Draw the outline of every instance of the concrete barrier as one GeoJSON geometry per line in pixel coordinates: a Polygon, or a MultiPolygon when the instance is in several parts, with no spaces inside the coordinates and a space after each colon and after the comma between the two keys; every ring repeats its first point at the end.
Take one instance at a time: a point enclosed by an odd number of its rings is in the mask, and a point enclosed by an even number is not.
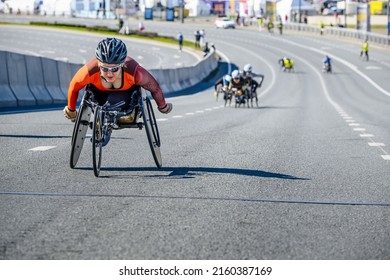
{"type": "MultiPolygon", "coordinates": [[[[61,61],[57,61],[58,76],[59,78],[61,91],[67,98],[68,94],[68,89],[69,83],[72,79],[74,75],[77,71],[82,65],[80,64],[74,64],[61,61]]],[[[79,94],[79,98],[82,98],[82,94],[79,94]]]]}
{"type": "Polygon", "coordinates": [[[18,105],[16,97],[9,86],[8,70],[7,63],[7,53],[3,51],[0,51],[0,61],[3,61],[4,65],[0,69],[0,107],[15,107],[18,105]]]}
{"type": "Polygon", "coordinates": [[[49,93],[50,94],[53,101],[53,104],[58,104],[65,103],[67,99],[67,97],[62,91],[60,87],[60,84],[58,70],[57,61],[50,59],[46,58],[42,58],[44,84],[49,93]]]}
{"type": "MultiPolygon", "coordinates": [[[[67,92],[69,83],[74,75],[82,65],[80,64],[73,64],[41,57],[36,57],[6,52],[0,52],[0,57],[1,61],[6,61],[7,66],[5,70],[0,70],[0,108],[5,107],[62,104],[67,104],[67,92]]],[[[200,82],[218,67],[218,62],[213,53],[204,59],[196,64],[195,66],[175,69],[155,69],[149,70],[159,83],[164,93],[168,93],[182,90],[195,85],[200,82]]],[[[80,101],[82,97],[81,91],[78,100],[80,101]]]]}
{"type": "Polygon", "coordinates": [[[30,90],[33,94],[37,102],[37,105],[45,105],[52,104],[53,100],[46,88],[44,82],[43,71],[41,57],[25,56],[27,74],[28,86],[30,90]]]}
{"type": "Polygon", "coordinates": [[[37,104],[36,100],[34,96],[30,90],[28,86],[26,63],[25,56],[20,54],[12,53],[7,52],[6,56],[7,58],[7,63],[9,82],[10,87],[17,99],[18,106],[33,106],[37,104]]]}

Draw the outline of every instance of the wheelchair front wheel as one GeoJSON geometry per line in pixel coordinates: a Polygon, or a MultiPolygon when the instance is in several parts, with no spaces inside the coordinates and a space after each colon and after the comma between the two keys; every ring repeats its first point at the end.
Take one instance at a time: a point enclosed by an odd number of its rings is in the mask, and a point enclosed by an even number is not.
{"type": "Polygon", "coordinates": [[[150,148],[155,162],[157,167],[160,168],[162,167],[162,159],[160,149],[160,138],[156,119],[154,113],[152,105],[149,96],[143,97],[144,104],[142,107],[142,113],[144,125],[146,132],[150,148]]]}
{"type": "Polygon", "coordinates": [[[99,176],[101,165],[102,154],[103,134],[102,123],[103,125],[102,114],[100,107],[96,107],[95,110],[94,115],[94,119],[92,127],[92,148],[93,166],[94,174],[97,178],[99,176]]]}
{"type": "Polygon", "coordinates": [[[82,102],[79,108],[77,117],[73,131],[71,144],[70,165],[71,168],[74,169],[77,163],[82,150],[91,115],[91,108],[82,102]]]}

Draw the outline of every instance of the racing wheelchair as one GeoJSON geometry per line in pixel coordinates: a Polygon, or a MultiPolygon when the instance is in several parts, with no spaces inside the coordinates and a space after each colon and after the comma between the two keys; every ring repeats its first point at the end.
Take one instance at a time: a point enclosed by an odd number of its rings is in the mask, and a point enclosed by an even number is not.
{"type": "Polygon", "coordinates": [[[135,100],[130,105],[129,109],[122,111],[119,109],[126,103],[123,101],[113,105],[108,104],[100,105],[94,100],[92,92],[88,89],[85,92],[78,110],[77,117],[73,131],[71,144],[70,167],[74,169],[80,156],[86,136],[89,127],[92,131],[91,141],[92,143],[92,158],[94,175],[98,177],[101,169],[102,155],[102,149],[109,141],[112,131],[127,128],[132,128],[145,129],[150,148],[156,165],[160,169],[162,165],[162,159],[160,150],[161,142],[157,123],[151,102],[151,97],[142,87],[133,92],[132,100],[135,100]],[[130,115],[134,116],[134,122],[127,124],[120,124],[118,121],[121,116],[130,115]]]}

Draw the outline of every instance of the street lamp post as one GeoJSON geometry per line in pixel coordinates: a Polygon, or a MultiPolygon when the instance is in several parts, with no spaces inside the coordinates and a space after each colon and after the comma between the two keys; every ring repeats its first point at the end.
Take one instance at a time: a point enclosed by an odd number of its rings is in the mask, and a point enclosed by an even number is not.
{"type": "Polygon", "coordinates": [[[344,28],[347,28],[347,0],[345,0],[344,15],[345,20],[344,24],[344,28]]]}
{"type": "Polygon", "coordinates": [[[180,12],[179,10],[180,18],[181,23],[184,23],[184,0],[180,0],[182,1],[179,1],[180,7],[180,12]]]}
{"type": "Polygon", "coordinates": [[[299,0],[299,23],[301,23],[301,0],[299,0]]]}
{"type": "MultiPolygon", "coordinates": [[[[388,26],[387,29],[388,27],[388,36],[390,36],[390,0],[388,0],[387,9],[388,26]]],[[[389,40],[390,42],[390,39],[389,40]]]]}

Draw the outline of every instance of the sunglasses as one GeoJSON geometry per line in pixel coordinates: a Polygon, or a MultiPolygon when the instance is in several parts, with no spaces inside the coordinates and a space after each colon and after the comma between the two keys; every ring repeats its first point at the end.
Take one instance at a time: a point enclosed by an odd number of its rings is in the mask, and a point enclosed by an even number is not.
{"type": "Polygon", "coordinates": [[[100,65],[99,64],[100,69],[104,72],[109,72],[107,71],[113,72],[113,73],[118,71],[121,67],[121,65],[119,65],[112,67],[107,67],[100,65]]]}

